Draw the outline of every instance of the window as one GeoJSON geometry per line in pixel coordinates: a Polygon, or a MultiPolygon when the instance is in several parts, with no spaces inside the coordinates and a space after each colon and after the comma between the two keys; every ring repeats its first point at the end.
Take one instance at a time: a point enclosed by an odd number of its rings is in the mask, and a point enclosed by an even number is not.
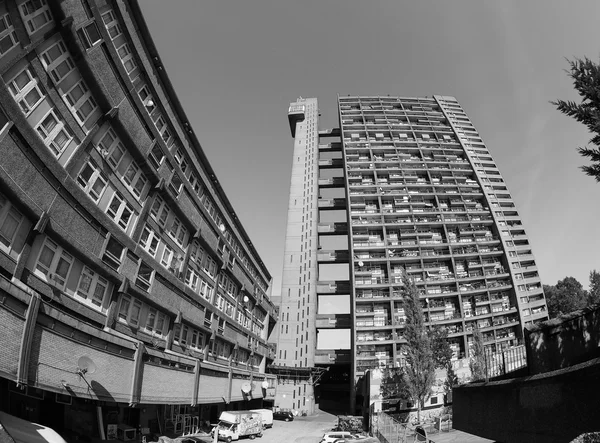
{"type": "Polygon", "coordinates": [[[189,343],[191,347],[198,349],[202,349],[204,345],[204,337],[205,337],[203,333],[194,329],[193,331],[192,329],[192,337],[189,343]]]}
{"type": "Polygon", "coordinates": [[[20,8],[19,11],[25,23],[29,35],[31,35],[46,24],[50,22],[52,18],[47,4],[47,0],[30,0],[23,3],[20,8]]]}
{"type": "Polygon", "coordinates": [[[199,292],[202,297],[209,301],[211,300],[212,293],[214,288],[208,283],[204,280],[200,278],[200,290],[199,292]]]}
{"type": "Polygon", "coordinates": [[[194,242],[191,247],[190,254],[190,260],[193,264],[198,265],[202,264],[203,255],[204,257],[204,252],[202,248],[195,242],[194,242]]]}
{"type": "Polygon", "coordinates": [[[35,270],[38,274],[42,274],[49,282],[51,282],[60,289],[64,289],[66,282],[74,260],[73,256],[66,252],[54,242],[46,238],[39,254],[36,265],[35,270]]]}
{"type": "Polygon", "coordinates": [[[114,269],[118,269],[121,263],[124,250],[124,247],[118,241],[111,237],[108,241],[102,260],[109,266],[114,269]]]}
{"type": "Polygon", "coordinates": [[[58,83],[64,79],[69,73],[75,69],[75,66],[63,41],[62,40],[56,43],[43,53],[41,55],[41,59],[46,69],[50,74],[55,83],[58,83]]]}
{"type": "Polygon", "coordinates": [[[180,329],[180,334],[179,332],[178,337],[177,341],[178,341],[180,345],[185,346],[187,345],[188,339],[189,330],[188,326],[184,325],[182,325],[180,329]]]}
{"type": "Polygon", "coordinates": [[[102,14],[102,19],[109,34],[112,40],[113,40],[123,33],[121,27],[117,22],[116,16],[112,10],[102,14]]]}
{"type": "Polygon", "coordinates": [[[96,203],[98,202],[106,188],[107,183],[107,179],[96,164],[90,159],[83,167],[77,178],[77,182],[82,188],[92,199],[96,203]]]}
{"type": "Polygon", "coordinates": [[[87,49],[89,49],[101,41],[102,39],[95,22],[92,22],[88,24],[77,30],[77,33],[83,45],[87,49]]]}
{"type": "Polygon", "coordinates": [[[11,49],[18,44],[18,40],[10,19],[9,15],[8,13],[0,17],[0,57],[6,53],[11,49]]]}
{"type": "Polygon", "coordinates": [[[58,158],[71,140],[73,138],[65,126],[64,122],[55,114],[54,110],[51,110],[41,121],[36,128],[37,131],[44,143],[52,152],[58,158]]]}
{"type": "Polygon", "coordinates": [[[2,246],[6,249],[10,248],[15,238],[17,232],[24,219],[23,215],[0,193],[0,249],[2,246]]]}
{"type": "Polygon", "coordinates": [[[44,94],[40,88],[37,80],[28,66],[10,81],[8,83],[9,90],[25,115],[29,115],[44,98],[44,94]]]}
{"type": "Polygon", "coordinates": [[[214,278],[216,274],[217,268],[217,264],[215,260],[208,256],[207,255],[204,265],[204,271],[209,275],[214,278]]]}
{"type": "Polygon", "coordinates": [[[123,294],[121,297],[118,316],[120,320],[122,320],[135,327],[139,326],[140,315],[142,306],[142,303],[138,300],[131,297],[129,295],[123,294]]]}
{"type": "Polygon", "coordinates": [[[226,303],[225,310],[225,314],[230,317],[233,317],[234,308],[233,304],[228,301],[226,303]]]}
{"type": "Polygon", "coordinates": [[[221,295],[217,295],[216,303],[216,307],[220,310],[222,311],[224,307],[224,302],[225,302],[222,296],[221,295]]]}
{"type": "Polygon", "coordinates": [[[102,306],[104,299],[109,287],[108,281],[86,266],[84,266],[79,282],[77,291],[77,295],[87,300],[91,301],[91,303],[97,306],[102,306]]]}
{"type": "MultiPolygon", "coordinates": [[[[126,43],[117,48],[117,52],[125,69],[128,74],[132,72],[137,66],[137,65],[133,57],[133,54],[130,48],[129,44],[126,43]]],[[[155,107],[152,100],[151,97],[146,100],[142,99],[149,113],[153,111],[155,107]]]]}
{"type": "Polygon", "coordinates": [[[185,278],[185,284],[191,288],[195,293],[198,289],[199,275],[192,269],[188,268],[185,278]]]}
{"type": "Polygon", "coordinates": [[[142,261],[140,264],[136,280],[136,285],[144,290],[148,291],[151,285],[153,273],[153,269],[148,265],[142,261]]]}
{"type": "Polygon", "coordinates": [[[162,256],[160,262],[163,267],[167,268],[167,269],[171,267],[173,262],[174,256],[174,251],[169,245],[165,244],[164,247],[162,256]]]}
{"type": "Polygon", "coordinates": [[[184,247],[184,243],[187,236],[187,229],[183,225],[180,220],[176,217],[174,217],[169,234],[181,247],[184,247]]]}
{"type": "Polygon", "coordinates": [[[123,180],[127,186],[137,199],[141,201],[142,194],[146,185],[148,181],[137,164],[133,160],[123,175],[123,180]]]}
{"type": "Polygon", "coordinates": [[[143,249],[147,251],[152,257],[155,257],[160,240],[160,238],[153,229],[146,224],[143,229],[139,242],[143,249]]]}
{"type": "Polygon", "coordinates": [[[166,221],[169,213],[169,209],[164,201],[160,196],[156,196],[154,203],[150,210],[150,214],[154,219],[160,226],[165,227],[166,221]]]}
{"type": "Polygon", "coordinates": [[[79,123],[83,125],[92,112],[97,109],[97,105],[88,88],[82,79],[74,85],[65,95],[66,100],[79,123]]]}
{"type": "Polygon", "coordinates": [[[155,332],[162,336],[165,324],[166,316],[162,313],[153,308],[149,308],[148,313],[146,319],[145,329],[150,332],[155,332]]]}
{"type": "Polygon", "coordinates": [[[103,155],[110,166],[116,169],[123,158],[125,151],[125,149],[112,128],[108,128],[108,129],[98,143],[97,147],[103,154],[103,155]]]}
{"type": "Polygon", "coordinates": [[[139,95],[142,101],[148,112],[149,113],[153,113],[151,112],[155,109],[155,105],[150,92],[147,86],[143,86],[139,91],[139,95]]]}
{"type": "Polygon", "coordinates": [[[155,144],[155,145],[152,149],[149,155],[149,159],[156,169],[158,169],[162,163],[164,159],[164,154],[158,144],[155,144]]]}
{"type": "Polygon", "coordinates": [[[106,212],[117,224],[121,228],[126,231],[132,218],[134,211],[132,207],[125,201],[123,196],[116,190],[111,201],[106,211],[106,212]]]}
{"type": "Polygon", "coordinates": [[[175,195],[179,195],[181,191],[183,184],[182,180],[181,179],[178,174],[174,174],[170,182],[169,187],[175,194],[175,195]]]}

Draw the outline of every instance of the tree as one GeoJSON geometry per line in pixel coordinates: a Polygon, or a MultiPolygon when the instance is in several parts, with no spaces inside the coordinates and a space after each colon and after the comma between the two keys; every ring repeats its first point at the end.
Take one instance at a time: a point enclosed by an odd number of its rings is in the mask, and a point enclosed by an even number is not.
{"type": "Polygon", "coordinates": [[[595,270],[591,270],[589,277],[589,282],[588,301],[587,299],[588,306],[596,304],[600,304],[600,273],[595,270]]]}
{"type": "Polygon", "coordinates": [[[417,419],[420,423],[420,413],[424,403],[431,393],[431,389],[435,381],[435,363],[429,335],[425,329],[422,308],[417,287],[404,270],[402,277],[402,292],[404,308],[406,318],[404,336],[407,342],[406,348],[407,354],[407,365],[404,369],[404,380],[406,384],[406,388],[411,398],[417,405],[417,419]]]}
{"type": "Polygon", "coordinates": [[[448,330],[440,325],[436,325],[427,331],[431,342],[433,356],[436,368],[445,368],[451,363],[452,355],[452,350],[448,341],[448,330]]]}
{"type": "Polygon", "coordinates": [[[405,399],[410,397],[406,387],[405,378],[404,380],[405,373],[404,368],[390,367],[386,366],[382,373],[382,378],[380,387],[380,391],[383,399],[405,399]]]}
{"type": "Polygon", "coordinates": [[[582,98],[581,104],[573,101],[556,100],[551,102],[561,112],[584,124],[588,129],[590,133],[594,134],[589,143],[596,146],[591,148],[587,147],[580,147],[577,149],[580,155],[589,158],[591,165],[582,166],[581,168],[585,174],[595,178],[600,183],[600,151],[597,146],[600,146],[600,95],[598,92],[600,89],[600,66],[586,57],[583,59],[567,60],[570,66],[567,72],[569,77],[573,79],[574,88],[582,98]]]}
{"type": "Polygon", "coordinates": [[[470,361],[469,365],[471,372],[472,380],[477,381],[485,379],[487,377],[486,368],[485,353],[482,334],[477,325],[476,324],[473,333],[473,344],[470,350],[470,361]]]}
{"type": "Polygon", "coordinates": [[[588,296],[581,283],[577,281],[574,277],[566,277],[562,280],[559,280],[555,286],[544,285],[544,289],[549,315],[552,318],[584,308],[588,302],[588,296]]]}

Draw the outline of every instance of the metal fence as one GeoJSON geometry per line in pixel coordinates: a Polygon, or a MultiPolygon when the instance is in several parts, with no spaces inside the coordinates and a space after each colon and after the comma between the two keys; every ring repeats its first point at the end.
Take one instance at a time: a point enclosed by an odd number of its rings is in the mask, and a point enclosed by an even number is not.
{"type": "Polygon", "coordinates": [[[526,350],[524,344],[498,353],[485,352],[485,370],[486,378],[491,378],[506,374],[527,366],[527,359],[526,350]]]}
{"type": "Polygon", "coordinates": [[[414,430],[410,429],[406,423],[401,423],[393,417],[383,412],[378,412],[371,415],[372,419],[372,431],[374,436],[382,443],[403,443],[407,441],[407,437],[414,437],[414,430]]]}

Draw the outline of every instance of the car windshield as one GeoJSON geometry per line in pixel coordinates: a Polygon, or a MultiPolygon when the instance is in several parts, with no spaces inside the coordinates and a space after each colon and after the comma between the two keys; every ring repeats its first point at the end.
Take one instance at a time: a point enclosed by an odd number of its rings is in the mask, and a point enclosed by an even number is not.
{"type": "Polygon", "coordinates": [[[225,429],[230,430],[234,425],[231,423],[224,421],[219,421],[218,425],[220,429],[225,429]]]}

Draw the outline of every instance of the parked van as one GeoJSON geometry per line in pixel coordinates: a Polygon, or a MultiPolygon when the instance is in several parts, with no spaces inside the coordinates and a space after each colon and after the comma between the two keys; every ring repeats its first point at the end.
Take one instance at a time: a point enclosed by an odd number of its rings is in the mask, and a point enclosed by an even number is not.
{"type": "Polygon", "coordinates": [[[263,426],[264,429],[268,428],[272,428],[273,424],[273,414],[272,410],[268,409],[254,409],[250,412],[255,412],[261,414],[263,426]]]}
{"type": "Polygon", "coordinates": [[[221,413],[217,427],[213,429],[213,433],[218,429],[218,440],[223,440],[229,443],[233,440],[237,440],[241,437],[246,436],[253,438],[262,436],[263,426],[260,414],[252,411],[225,411],[221,413]]]}

